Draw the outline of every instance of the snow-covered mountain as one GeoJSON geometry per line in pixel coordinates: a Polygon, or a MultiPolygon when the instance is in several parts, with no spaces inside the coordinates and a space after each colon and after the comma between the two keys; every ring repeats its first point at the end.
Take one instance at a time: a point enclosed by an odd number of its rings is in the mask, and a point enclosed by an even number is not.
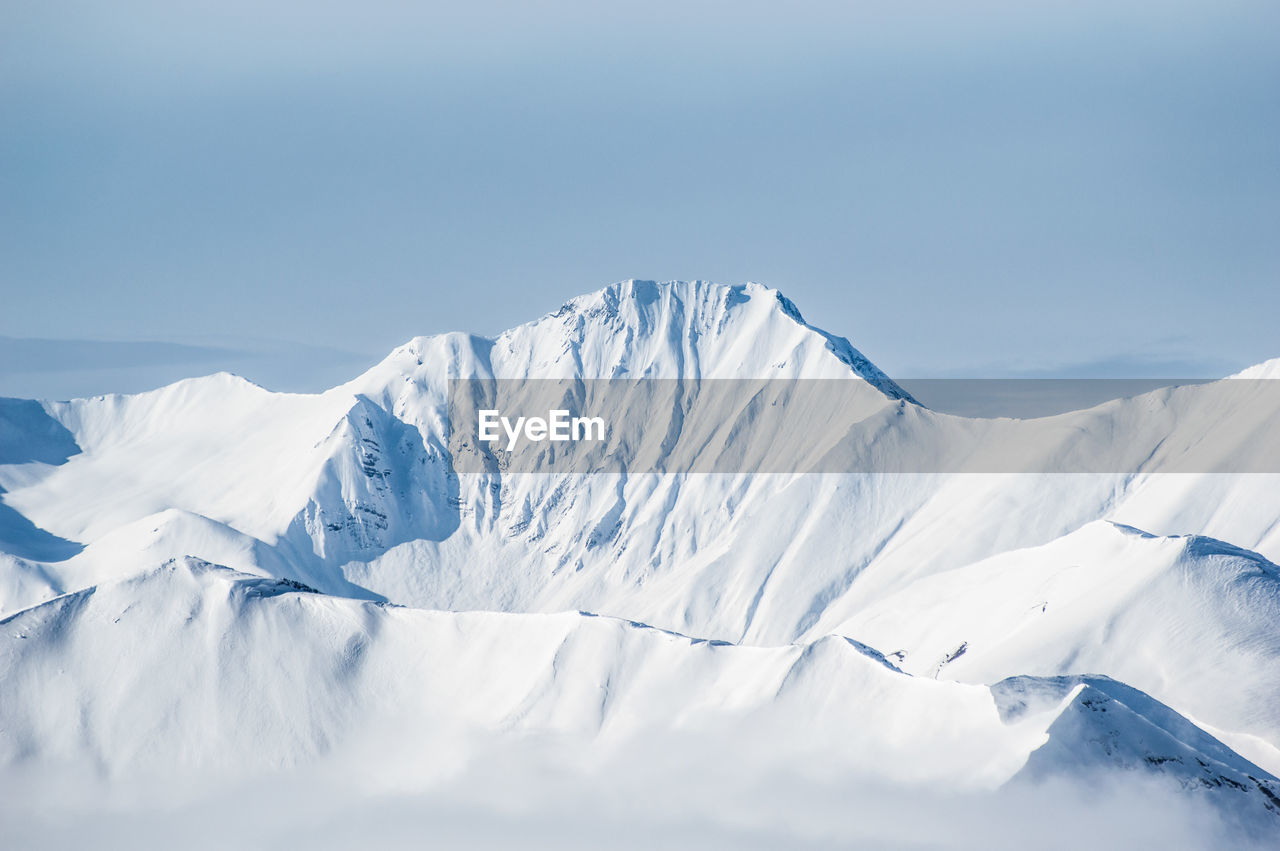
{"type": "MultiPolygon", "coordinates": [[[[554,313],[490,339],[454,334],[413,339],[359,378],[320,395],[275,394],[227,373],[188,380],[147,393],[58,402],[0,401],[0,682],[0,759],[11,773],[57,764],[123,778],[176,772],[232,776],[337,762],[369,775],[394,751],[395,772],[419,775],[438,755],[460,765],[537,740],[583,777],[626,770],[619,754],[681,752],[693,738],[742,778],[796,771],[986,794],[1057,778],[1145,777],[1264,838],[1280,829],[1280,470],[1267,467],[1280,445],[1280,405],[1248,393],[1249,381],[1167,389],[1036,422],[955,418],[923,407],[847,342],[809,325],[785,296],[764,287],[631,281],[573,300],[554,313]],[[449,379],[773,379],[847,382],[856,428],[830,434],[832,458],[873,460],[939,447],[1021,446],[1026,471],[812,472],[700,473],[618,470],[579,474],[462,471],[450,441],[449,379]],[[1058,472],[1054,465],[1111,454],[1122,460],[1097,472],[1058,472]],[[1241,457],[1265,459],[1256,471],[1222,473],[1241,457]]],[[[717,437],[672,427],[681,410],[656,406],[638,413],[666,451],[689,458],[779,437],[753,406],[732,410],[717,437]]],[[[1241,374],[1251,382],[1280,377],[1280,359],[1241,374]]]]}

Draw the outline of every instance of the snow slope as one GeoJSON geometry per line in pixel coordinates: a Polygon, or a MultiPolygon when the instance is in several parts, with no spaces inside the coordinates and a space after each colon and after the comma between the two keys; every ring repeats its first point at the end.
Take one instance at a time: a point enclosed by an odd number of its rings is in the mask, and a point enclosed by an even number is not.
{"type": "Polygon", "coordinates": [[[255,577],[192,559],[182,558],[128,579],[68,594],[1,621],[0,679],[23,698],[4,705],[0,761],[87,764],[111,777],[167,770],[257,771],[312,762],[345,742],[374,734],[407,744],[396,759],[411,763],[431,756],[441,730],[456,749],[522,734],[563,736],[595,760],[641,736],[707,733],[733,743],[753,742],[754,769],[820,759],[826,772],[868,772],[888,782],[992,789],[1030,771],[1055,773],[1096,764],[1149,767],[1189,790],[1230,790],[1229,803],[1269,823],[1280,782],[1141,692],[1108,680],[1017,678],[986,686],[936,681],[903,673],[873,649],[834,635],[808,644],[756,647],[708,642],[626,621],[577,613],[547,615],[424,611],[322,595],[298,583],[255,577]]]}
{"type": "Polygon", "coordinates": [[[906,671],[973,682],[988,682],[1012,670],[1051,677],[1078,671],[1102,671],[1176,704],[1184,713],[1219,730],[1247,731],[1262,742],[1232,742],[1243,752],[1274,766],[1280,753],[1265,743],[1280,742],[1280,664],[1280,569],[1257,554],[1205,537],[1158,538],[1128,526],[1096,521],[1047,545],[1008,553],[922,579],[852,614],[835,630],[859,636],[890,653],[906,671]]]}

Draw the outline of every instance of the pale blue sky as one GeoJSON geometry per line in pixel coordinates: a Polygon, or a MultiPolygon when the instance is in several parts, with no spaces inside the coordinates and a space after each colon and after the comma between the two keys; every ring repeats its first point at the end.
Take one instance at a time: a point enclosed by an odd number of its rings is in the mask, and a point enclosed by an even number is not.
{"type": "MultiPolygon", "coordinates": [[[[552,310],[569,297],[627,277],[760,281],[783,289],[815,324],[846,337],[893,375],[1217,375],[1280,353],[1280,5],[1273,2],[873,3],[477,3],[45,2],[0,6],[0,336],[178,342],[202,347],[185,373],[200,373],[237,339],[260,355],[276,339],[326,349],[324,378],[298,353],[238,370],[278,387],[311,386],[370,361],[413,335],[458,329],[489,334],[552,310]]],[[[71,395],[54,370],[6,384],[0,364],[0,394],[71,395]]],[[[162,376],[135,371],[106,389],[132,389],[162,376]]],[[[176,369],[172,348],[157,359],[176,369]]]]}

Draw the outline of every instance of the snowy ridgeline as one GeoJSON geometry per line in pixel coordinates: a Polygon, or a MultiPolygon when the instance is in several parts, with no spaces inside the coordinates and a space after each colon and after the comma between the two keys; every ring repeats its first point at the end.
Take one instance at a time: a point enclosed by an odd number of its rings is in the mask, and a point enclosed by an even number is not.
{"type": "MultiPolygon", "coordinates": [[[[768,288],[629,282],[572,301],[556,313],[488,340],[458,334],[415,339],[355,381],[319,395],[274,394],[225,373],[145,393],[52,403],[0,401],[0,682],[0,757],[12,777],[57,766],[112,777],[251,777],[283,767],[330,766],[420,792],[515,748],[532,776],[580,776],[587,787],[641,766],[719,765],[729,786],[793,774],[829,794],[847,781],[1010,800],[1039,784],[1119,776],[1154,786],[1176,812],[1209,811],[1208,842],[1237,826],[1259,838],[1280,830],[1280,572],[1280,477],[1271,471],[1223,475],[1212,465],[1273,447],[1277,413],[1228,382],[1154,392],[1053,419],[1051,457],[1135,435],[1147,447],[1133,468],[1097,473],[695,474],[610,471],[585,474],[514,473],[495,458],[478,473],[458,464],[449,426],[449,379],[795,379],[857,382],[858,420],[878,423],[856,451],[912,453],[921,435],[1020,427],[940,415],[921,407],[846,342],[809,326],[790,302],[768,288]],[[1188,459],[1194,472],[1155,472],[1188,459]]],[[[674,454],[768,442],[767,420],[739,410],[718,432],[671,433],[672,404],[641,411],[674,454]]],[[[817,839],[851,837],[835,803],[809,813],[817,839]]],[[[724,801],[705,799],[691,815],[738,824],[744,816],[724,801]]],[[[792,812],[772,798],[759,817],[787,827],[792,812]]],[[[1257,382],[1280,376],[1280,361],[1247,372],[1257,382]]]]}

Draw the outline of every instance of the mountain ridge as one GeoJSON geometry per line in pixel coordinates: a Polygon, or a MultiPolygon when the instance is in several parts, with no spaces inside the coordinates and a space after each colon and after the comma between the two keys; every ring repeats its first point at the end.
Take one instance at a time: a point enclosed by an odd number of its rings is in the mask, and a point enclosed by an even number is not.
{"type": "MultiPolygon", "coordinates": [[[[0,764],[26,753],[79,753],[61,726],[75,702],[103,706],[92,748],[101,760],[128,767],[148,750],[138,733],[112,726],[131,698],[75,659],[109,651],[122,661],[103,662],[193,726],[202,717],[225,738],[226,755],[206,749],[183,724],[170,728],[160,760],[200,753],[199,765],[275,753],[276,762],[305,764],[356,729],[364,658],[410,659],[415,634],[430,655],[444,650],[511,677],[508,710],[546,734],[581,736],[589,752],[599,730],[702,714],[708,705],[740,699],[773,717],[821,718],[806,746],[829,750],[846,734],[891,760],[886,741],[901,746],[901,778],[973,778],[947,752],[969,753],[935,725],[946,700],[972,707],[975,735],[999,743],[1000,760],[977,772],[999,787],[1032,761],[1054,774],[1081,748],[1094,755],[1073,770],[1125,767],[1202,786],[1206,735],[1238,757],[1220,794],[1250,795],[1247,810],[1270,817],[1272,786],[1248,784],[1280,772],[1280,648],[1271,626],[1280,614],[1280,475],[1121,473],[706,474],[621,472],[580,475],[458,471],[448,438],[450,377],[858,380],[861,403],[888,443],[856,443],[872,451],[905,450],[932,428],[996,434],[1008,424],[939,414],[919,405],[843,339],[817,330],[775,289],[630,281],[593,293],[490,339],[460,333],[413,338],[361,375],[322,394],[278,394],[224,372],[139,394],[11,406],[0,461],[0,652],[30,694],[0,709],[0,730],[25,730],[0,764]],[[216,673],[218,646],[201,644],[201,630],[223,635],[229,647],[251,635],[284,659],[291,641],[306,650],[330,702],[295,731],[268,706],[270,736],[244,739],[218,722],[232,701],[257,689],[299,708],[306,680],[291,674],[275,686],[269,662],[240,654],[247,680],[222,673],[189,684],[198,698],[149,688],[133,656],[158,670],[189,657],[216,673]],[[1056,708],[1060,748],[1048,728],[1013,730],[996,713],[998,684],[1029,677],[1056,708]],[[1118,727],[1103,724],[1109,687],[1088,677],[1111,677],[1183,720],[1153,732],[1141,712],[1118,727]],[[186,560],[222,566],[253,614],[246,622],[200,579],[164,580],[156,570],[186,560]],[[135,642],[122,654],[114,618],[136,603],[176,649],[167,662],[135,642]],[[20,522],[71,545],[59,558],[29,559],[10,540],[20,522]],[[912,720],[902,728],[862,703],[883,692],[912,720]],[[542,635],[544,617],[584,625],[602,615],[576,639],[542,635]],[[522,639],[546,650],[529,672],[508,665],[522,639]],[[654,702],[620,697],[623,681],[663,683],[654,702]],[[660,636],[693,642],[692,655],[648,649],[660,636]],[[882,731],[884,743],[850,730],[849,712],[882,731]],[[44,682],[45,661],[74,672],[56,688],[44,682]],[[679,678],[706,668],[725,695],[679,678]],[[912,723],[937,746],[914,751],[904,743],[912,723]],[[36,619],[65,608],[32,644],[36,619]],[[122,612],[88,618],[108,598],[122,612]],[[883,681],[848,654],[902,680],[883,681]],[[45,704],[61,706],[47,723],[37,718],[45,704]],[[347,636],[332,647],[311,633],[347,636]],[[625,623],[653,631],[635,640],[625,623]],[[670,695],[702,695],[687,706],[670,695]]],[[[1243,447],[1268,440],[1268,411],[1222,407],[1213,387],[1155,392],[1052,419],[1058,434],[1104,438],[1140,416],[1151,446],[1176,457],[1233,422],[1243,447]]],[[[491,687],[450,668],[453,688],[474,698],[450,709],[443,692],[404,693],[388,660],[368,686],[429,703],[453,726],[494,698],[491,687]]],[[[1046,454],[1086,451],[1093,443],[1068,441],[1034,448],[1046,454]]],[[[744,408],[731,423],[739,436],[762,423],[744,408]]],[[[867,768],[851,750],[841,757],[847,770],[867,768]]],[[[142,697],[133,715],[162,719],[142,697]]],[[[646,412],[657,429],[668,412],[646,412]]]]}

